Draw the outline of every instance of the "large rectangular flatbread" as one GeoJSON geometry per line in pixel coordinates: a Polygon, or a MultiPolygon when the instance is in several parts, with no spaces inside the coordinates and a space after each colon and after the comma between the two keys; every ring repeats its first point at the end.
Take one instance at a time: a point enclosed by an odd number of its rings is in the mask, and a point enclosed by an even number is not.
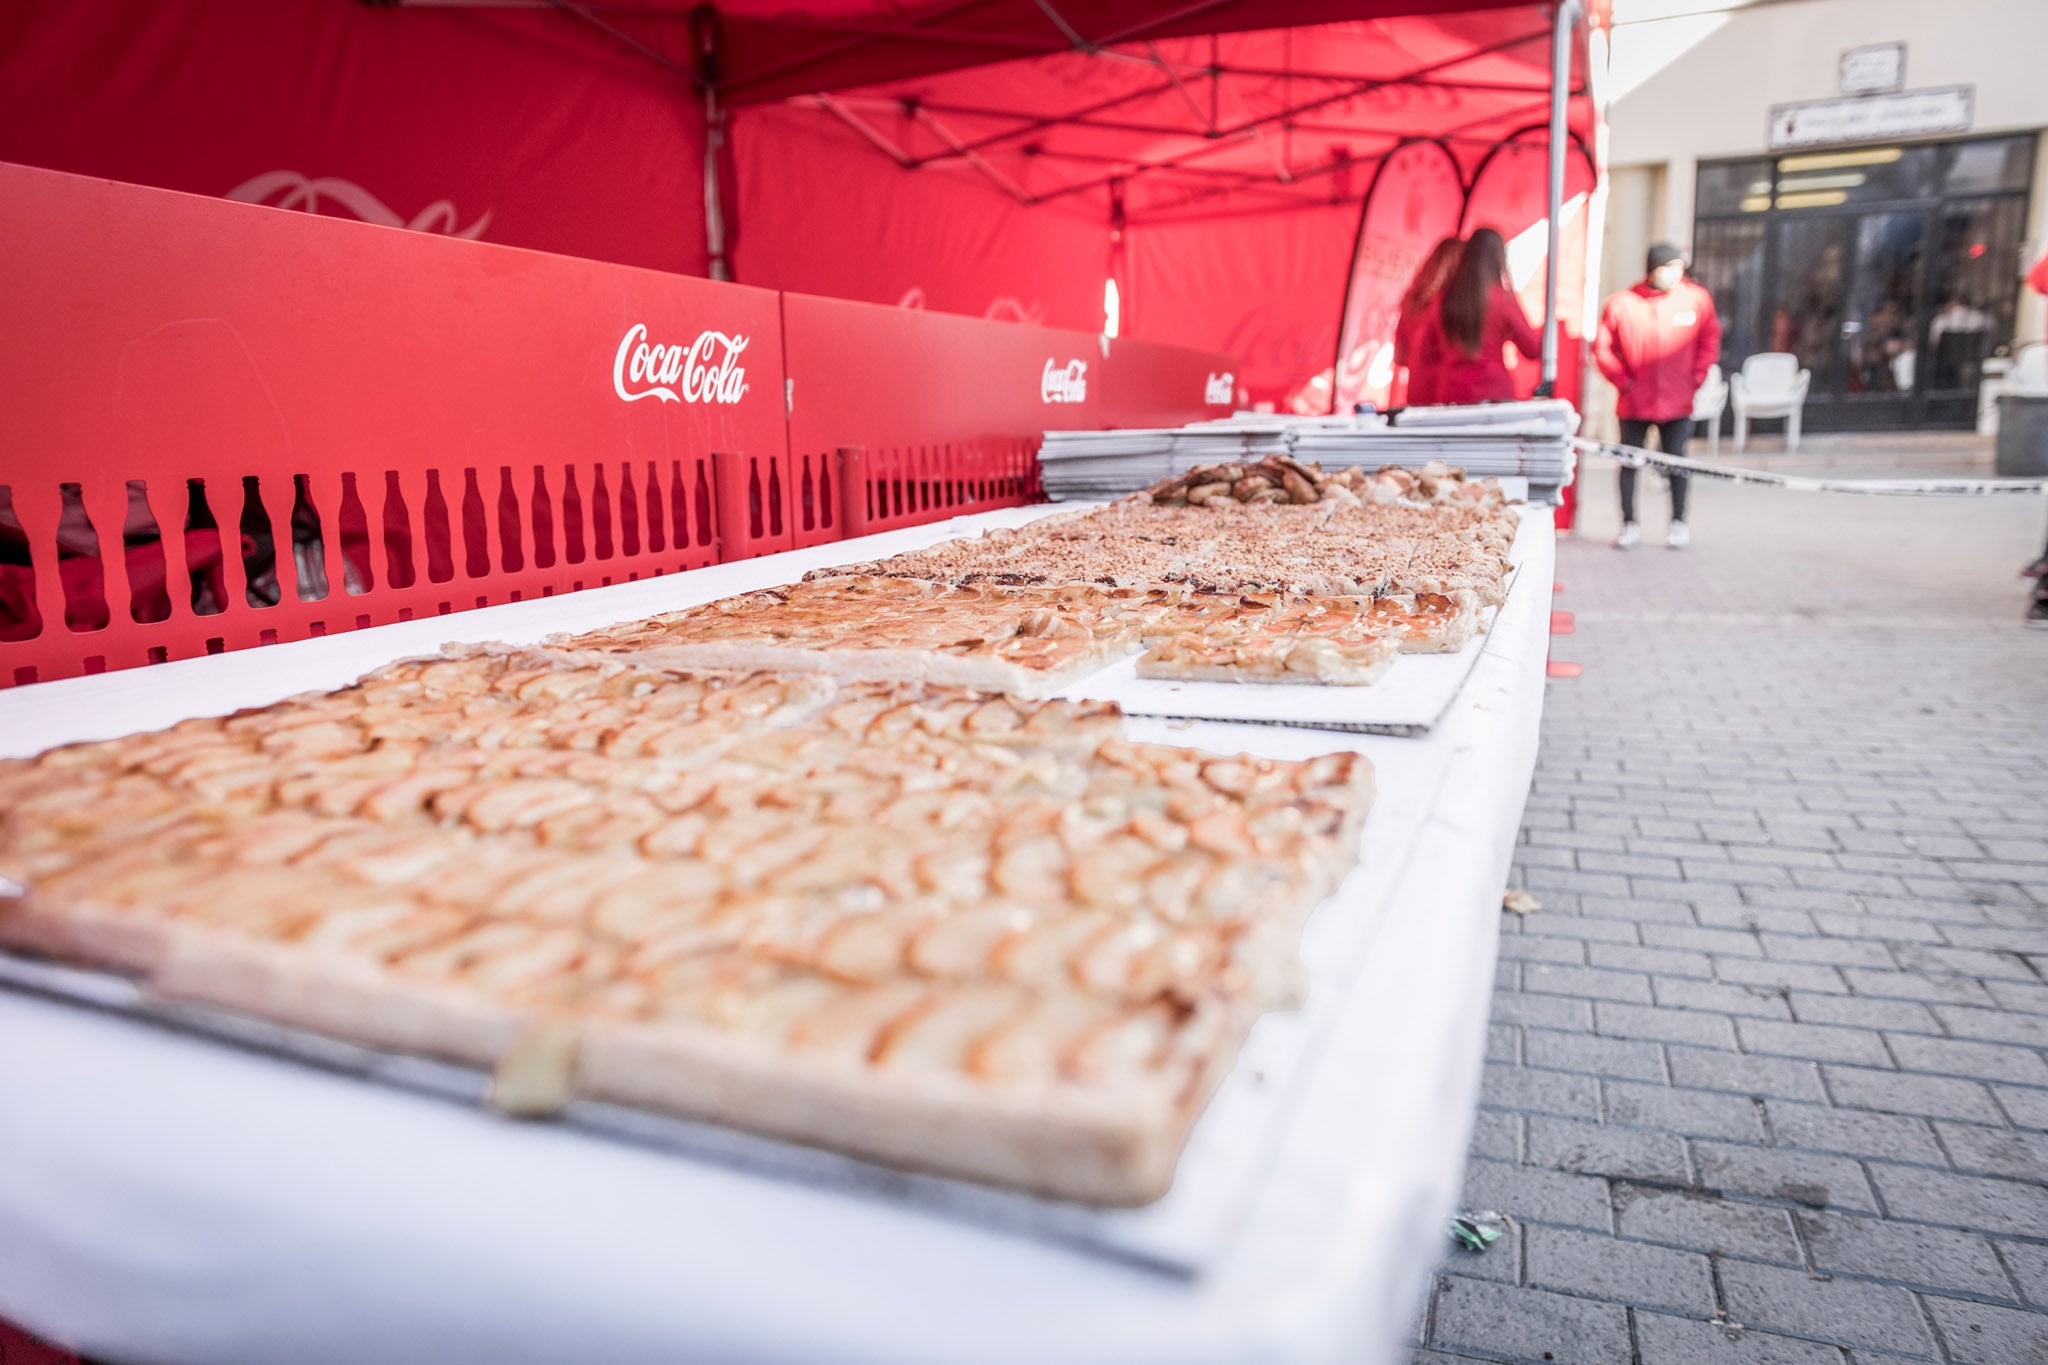
{"type": "Polygon", "coordinates": [[[1352,864],[1372,788],[1371,765],[1355,754],[1284,763],[1127,742],[1114,706],[1024,700],[926,683],[847,682],[820,675],[682,673],[535,652],[406,662],[332,694],[0,764],[0,873],[28,891],[0,905],[0,943],[138,975],[153,989],[365,1043],[490,1067],[501,1108],[541,1115],[580,1095],[637,1104],[910,1167],[1099,1204],[1141,1204],[1166,1190],[1187,1133],[1257,1014],[1291,1000],[1302,922],[1352,864]]]}

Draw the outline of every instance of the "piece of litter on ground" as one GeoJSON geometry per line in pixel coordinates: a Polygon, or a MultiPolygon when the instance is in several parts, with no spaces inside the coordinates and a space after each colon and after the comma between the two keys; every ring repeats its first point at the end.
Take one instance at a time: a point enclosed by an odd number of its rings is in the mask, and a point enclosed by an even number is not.
{"type": "Polygon", "coordinates": [[[1525,889],[1515,888],[1505,891],[1502,904],[1505,910],[1520,915],[1530,914],[1541,909],[1541,902],[1525,889]]]}
{"type": "Polygon", "coordinates": [[[1464,1250],[1476,1254],[1483,1253],[1504,1235],[1503,1220],[1497,1213],[1488,1212],[1459,1214],[1452,1217],[1449,1226],[1450,1237],[1464,1250]]]}

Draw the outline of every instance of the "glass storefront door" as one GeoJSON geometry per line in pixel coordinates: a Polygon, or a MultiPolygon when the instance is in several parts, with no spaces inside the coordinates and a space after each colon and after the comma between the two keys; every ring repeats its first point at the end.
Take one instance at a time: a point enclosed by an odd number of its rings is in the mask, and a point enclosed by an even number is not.
{"type": "Polygon", "coordinates": [[[1971,425],[1984,360],[2012,340],[2033,138],[2029,135],[1907,147],[1861,148],[1703,165],[1699,174],[1694,273],[1714,296],[1724,324],[1723,368],[1732,374],[1750,354],[1775,350],[1795,354],[1812,375],[1804,423],[1808,430],[1971,425]]]}
{"type": "Polygon", "coordinates": [[[1846,277],[1840,327],[1844,359],[1835,390],[1814,395],[1823,404],[1829,399],[1870,408],[1869,417],[1843,425],[1907,424],[1917,384],[1921,276],[1924,252],[1924,213],[1895,211],[1858,215],[1845,233],[1852,257],[1846,277]]]}

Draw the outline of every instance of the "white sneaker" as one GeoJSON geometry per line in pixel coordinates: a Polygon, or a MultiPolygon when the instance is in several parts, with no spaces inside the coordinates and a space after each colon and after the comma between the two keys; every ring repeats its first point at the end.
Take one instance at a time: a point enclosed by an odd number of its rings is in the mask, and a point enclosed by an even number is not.
{"type": "Polygon", "coordinates": [[[1641,542],[1641,529],[1635,522],[1625,522],[1620,532],[1613,542],[1614,548],[1622,550],[1632,549],[1641,542]]]}
{"type": "Polygon", "coordinates": [[[1690,535],[1689,528],[1684,521],[1675,520],[1670,523],[1667,541],[1667,548],[1676,550],[1687,547],[1690,543],[1690,535]]]}

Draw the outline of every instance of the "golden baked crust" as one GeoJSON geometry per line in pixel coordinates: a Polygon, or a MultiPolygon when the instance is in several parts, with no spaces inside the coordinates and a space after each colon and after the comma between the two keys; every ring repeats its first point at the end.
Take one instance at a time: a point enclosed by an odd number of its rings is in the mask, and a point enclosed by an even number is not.
{"type": "Polygon", "coordinates": [[[847,683],[821,675],[703,674],[576,662],[539,650],[397,664],[336,693],[0,765],[0,873],[29,888],[26,899],[0,903],[0,942],[140,974],[155,988],[375,1045],[447,1056],[497,1069],[499,1102],[518,1112],[544,1112],[579,1094],[647,1105],[888,1161],[1091,1202],[1140,1203],[1164,1191],[1186,1133],[1256,1014],[1285,1000],[1302,921],[1351,865],[1371,789],[1371,765],[1353,754],[1286,764],[1125,742],[1114,706],[1026,700],[925,683],[847,683]]]}
{"type": "Polygon", "coordinates": [[[1355,686],[1370,684],[1384,674],[1398,652],[1454,652],[1470,639],[1477,627],[1478,607],[1474,593],[1373,598],[1313,597],[1265,594],[1188,598],[1174,605],[1146,633],[1147,649],[1137,663],[1138,677],[1259,683],[1302,682],[1355,686]]]}
{"type": "Polygon", "coordinates": [[[581,660],[612,659],[660,668],[819,671],[851,679],[920,680],[1041,697],[1138,649],[1139,630],[1158,615],[1178,591],[948,585],[924,580],[854,575],[828,578],[728,598],[698,607],[548,642],[549,647],[581,660]]]}
{"type": "Polygon", "coordinates": [[[1456,497],[1434,504],[1368,502],[1351,496],[1305,504],[1214,496],[1198,504],[1159,502],[1144,494],[1089,512],[960,540],[874,562],[814,572],[812,581],[875,575],[961,586],[1032,587],[1086,585],[1131,590],[1170,588],[1205,594],[1273,593],[1342,597],[1474,593],[1484,606],[1503,602],[1516,517],[1494,490],[1487,501],[1456,497]]]}

